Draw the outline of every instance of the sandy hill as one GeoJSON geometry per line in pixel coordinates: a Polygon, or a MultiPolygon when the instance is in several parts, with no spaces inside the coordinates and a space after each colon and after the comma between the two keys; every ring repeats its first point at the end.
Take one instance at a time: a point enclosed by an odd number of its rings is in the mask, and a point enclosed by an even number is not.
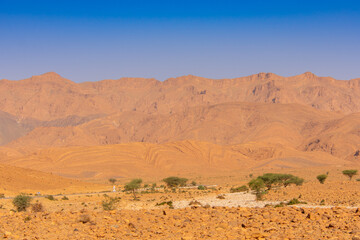
{"type": "Polygon", "coordinates": [[[76,180],[64,178],[59,176],[48,173],[27,169],[12,166],[8,165],[0,164],[0,193],[7,195],[12,195],[21,192],[31,193],[34,194],[38,192],[51,194],[68,193],[76,192],[91,191],[99,189],[103,189],[104,187],[100,185],[91,184],[83,182],[76,180]]]}
{"type": "Polygon", "coordinates": [[[255,169],[269,169],[323,166],[352,163],[352,162],[337,158],[327,153],[317,151],[306,152],[278,144],[252,143],[232,145],[219,145],[205,142],[191,141],[183,141],[162,144],[142,143],[130,143],[114,145],[83,147],[77,147],[34,149],[23,149],[22,154],[8,158],[6,162],[13,165],[36,169],[47,172],[52,172],[66,177],[91,179],[96,178],[160,176],[192,174],[200,175],[215,174],[224,174],[236,171],[241,171],[255,169]]]}

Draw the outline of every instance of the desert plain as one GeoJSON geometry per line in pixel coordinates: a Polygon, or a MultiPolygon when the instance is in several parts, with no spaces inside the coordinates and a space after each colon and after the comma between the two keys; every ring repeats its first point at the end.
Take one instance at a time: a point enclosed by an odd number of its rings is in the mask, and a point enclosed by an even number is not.
{"type": "Polygon", "coordinates": [[[171,79],[161,82],[154,79],[132,78],[94,82],[75,83],[55,73],[48,73],[19,81],[0,80],[0,226],[0,237],[10,239],[360,239],[360,182],[357,175],[350,178],[343,174],[343,170],[360,169],[360,79],[339,80],[329,77],[320,77],[308,72],[294,77],[283,77],[268,72],[234,79],[208,79],[190,75],[171,79]],[[252,189],[235,192],[231,189],[245,185],[266,173],[291,174],[304,180],[302,184],[276,185],[270,189],[262,188],[261,199],[257,199],[252,189]],[[18,194],[32,198],[25,211],[17,211],[13,201],[18,194]],[[163,179],[172,176],[189,179],[184,186],[168,187],[163,179]],[[127,189],[126,184],[139,177],[143,181],[134,191],[127,189]],[[323,184],[316,178],[320,175],[327,175],[323,184]],[[111,208],[104,205],[110,200],[111,208]]]}

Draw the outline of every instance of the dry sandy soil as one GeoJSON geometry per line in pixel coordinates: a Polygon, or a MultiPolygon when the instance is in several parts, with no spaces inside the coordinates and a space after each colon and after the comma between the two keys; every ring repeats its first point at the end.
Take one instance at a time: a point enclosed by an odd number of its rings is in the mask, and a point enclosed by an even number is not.
{"type": "MultiPolygon", "coordinates": [[[[200,177],[195,179],[203,184],[213,184],[217,182],[218,186],[206,190],[188,189],[178,189],[175,193],[171,191],[150,193],[138,193],[140,201],[134,201],[132,194],[124,192],[112,193],[101,193],[81,195],[68,195],[69,200],[64,200],[62,196],[58,196],[52,201],[46,198],[33,198],[32,203],[41,203],[44,208],[42,212],[33,212],[30,207],[27,212],[17,213],[13,211],[12,199],[0,199],[0,237],[11,239],[360,239],[360,182],[350,181],[340,173],[342,169],[327,169],[317,168],[306,172],[302,169],[292,170],[292,173],[306,178],[303,186],[292,186],[284,188],[272,189],[265,197],[265,201],[256,201],[254,195],[250,193],[230,193],[230,188],[248,182],[251,178],[245,175],[200,177]],[[114,211],[104,211],[102,207],[102,201],[108,198],[104,194],[113,197],[121,197],[120,201],[114,211]],[[287,201],[295,197],[308,203],[295,206],[273,207],[281,201],[287,201]],[[325,184],[318,183],[314,176],[327,170],[330,172],[325,184]],[[167,205],[156,206],[157,204],[170,201],[173,203],[174,210],[167,205]],[[325,199],[325,205],[320,205],[321,199],[325,199]]],[[[121,190],[126,179],[119,180],[121,184],[117,185],[117,189],[121,190]]],[[[109,185],[102,185],[104,190],[112,189],[109,185]]],[[[152,179],[147,179],[145,183],[152,183],[152,179]]],[[[254,177],[263,172],[254,172],[254,177]]],[[[163,183],[157,182],[158,186],[163,183]]]]}

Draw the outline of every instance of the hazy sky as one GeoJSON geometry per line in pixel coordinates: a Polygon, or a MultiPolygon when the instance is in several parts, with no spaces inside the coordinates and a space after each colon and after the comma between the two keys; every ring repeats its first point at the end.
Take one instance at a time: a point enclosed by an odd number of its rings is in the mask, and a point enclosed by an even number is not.
{"type": "Polygon", "coordinates": [[[76,82],[115,79],[122,77],[153,77],[163,81],[167,78],[190,74],[212,78],[230,78],[248,75],[260,72],[271,72],[285,76],[294,75],[309,71],[321,76],[330,76],[340,79],[360,78],[360,1],[332,0],[292,0],[274,1],[266,0],[228,1],[224,0],[212,1],[181,0],[177,1],[139,1],[135,0],[123,1],[74,1],[35,1],[0,0],[0,78],[16,80],[52,71],[76,82]]]}

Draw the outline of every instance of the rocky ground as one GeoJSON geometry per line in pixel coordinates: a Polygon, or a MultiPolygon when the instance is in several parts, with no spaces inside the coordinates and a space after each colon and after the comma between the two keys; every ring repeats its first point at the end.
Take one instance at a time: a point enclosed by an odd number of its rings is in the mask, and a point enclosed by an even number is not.
{"type": "Polygon", "coordinates": [[[0,219],[1,223],[0,232],[0,237],[11,239],[134,239],[360,239],[360,209],[332,208],[331,209],[286,207],[274,208],[239,208],[217,207],[211,208],[194,207],[182,209],[124,210],[106,211],[101,212],[87,211],[24,213],[1,214],[0,219]]]}
{"type": "MultiPolygon", "coordinates": [[[[360,182],[355,180],[349,181],[338,170],[331,174],[325,184],[320,184],[315,177],[317,172],[310,176],[304,176],[306,180],[303,186],[291,186],[273,189],[264,195],[264,201],[256,201],[254,195],[250,193],[230,193],[230,188],[246,184],[244,180],[223,181],[234,184],[224,184],[204,190],[193,189],[161,190],[157,192],[137,192],[139,200],[134,201],[132,194],[123,192],[111,193],[100,193],[80,195],[68,195],[68,199],[61,196],[55,196],[53,201],[47,198],[33,198],[31,204],[40,203],[43,207],[42,211],[36,212],[30,207],[24,212],[19,213],[14,211],[12,199],[0,199],[0,238],[13,239],[162,239],[355,239],[360,239],[360,182]],[[102,202],[110,197],[120,199],[113,210],[107,211],[103,209],[102,202]],[[294,198],[307,203],[289,206],[274,207],[281,202],[286,202],[294,198]]],[[[122,189],[121,185],[116,189],[122,189]]]]}

